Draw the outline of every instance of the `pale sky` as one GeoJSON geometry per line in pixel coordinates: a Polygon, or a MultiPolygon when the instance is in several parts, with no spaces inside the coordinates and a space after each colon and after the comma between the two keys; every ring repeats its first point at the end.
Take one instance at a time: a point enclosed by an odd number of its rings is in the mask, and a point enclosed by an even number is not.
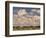
{"type": "MultiPolygon", "coordinates": [[[[29,15],[33,16],[36,15],[40,16],[40,8],[27,8],[17,7],[13,7],[13,15],[14,15],[18,14],[20,10],[23,11],[21,10],[25,10],[25,12],[29,15]]],[[[22,13],[23,13],[23,12],[22,11],[22,13]]]]}

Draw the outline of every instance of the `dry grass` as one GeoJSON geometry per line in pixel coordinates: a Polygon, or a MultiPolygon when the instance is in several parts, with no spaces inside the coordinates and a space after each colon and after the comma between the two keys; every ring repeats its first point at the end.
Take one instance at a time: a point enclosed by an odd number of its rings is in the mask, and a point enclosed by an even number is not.
{"type": "Polygon", "coordinates": [[[39,30],[40,28],[40,26],[25,26],[19,27],[21,26],[17,26],[15,27],[14,25],[13,29],[14,31],[17,30],[39,30]]]}

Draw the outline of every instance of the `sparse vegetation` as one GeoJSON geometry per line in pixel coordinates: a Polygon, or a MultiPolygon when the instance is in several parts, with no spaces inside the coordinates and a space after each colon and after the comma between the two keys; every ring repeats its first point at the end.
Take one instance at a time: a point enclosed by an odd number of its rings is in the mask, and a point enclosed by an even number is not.
{"type": "Polygon", "coordinates": [[[40,29],[40,26],[22,26],[24,27],[17,26],[15,27],[14,25],[13,29],[14,31],[17,30],[35,30],[38,29],[36,30],[40,29]]]}

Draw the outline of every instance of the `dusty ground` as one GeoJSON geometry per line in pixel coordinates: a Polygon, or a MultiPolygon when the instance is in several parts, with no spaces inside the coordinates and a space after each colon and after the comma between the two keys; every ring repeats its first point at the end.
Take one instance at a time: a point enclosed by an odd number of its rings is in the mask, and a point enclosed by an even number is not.
{"type": "Polygon", "coordinates": [[[36,29],[40,29],[40,17],[38,16],[26,17],[18,17],[14,16],[13,19],[13,27],[14,25],[13,30],[25,30],[36,29]]]}

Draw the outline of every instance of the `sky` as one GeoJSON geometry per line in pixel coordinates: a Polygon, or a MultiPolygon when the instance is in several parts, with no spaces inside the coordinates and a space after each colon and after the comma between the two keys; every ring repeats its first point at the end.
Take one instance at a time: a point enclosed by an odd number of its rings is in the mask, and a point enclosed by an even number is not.
{"type": "Polygon", "coordinates": [[[20,7],[13,7],[13,15],[16,15],[19,11],[20,10],[24,9],[27,13],[28,15],[32,16],[36,15],[40,16],[40,8],[32,8],[20,7]]]}

